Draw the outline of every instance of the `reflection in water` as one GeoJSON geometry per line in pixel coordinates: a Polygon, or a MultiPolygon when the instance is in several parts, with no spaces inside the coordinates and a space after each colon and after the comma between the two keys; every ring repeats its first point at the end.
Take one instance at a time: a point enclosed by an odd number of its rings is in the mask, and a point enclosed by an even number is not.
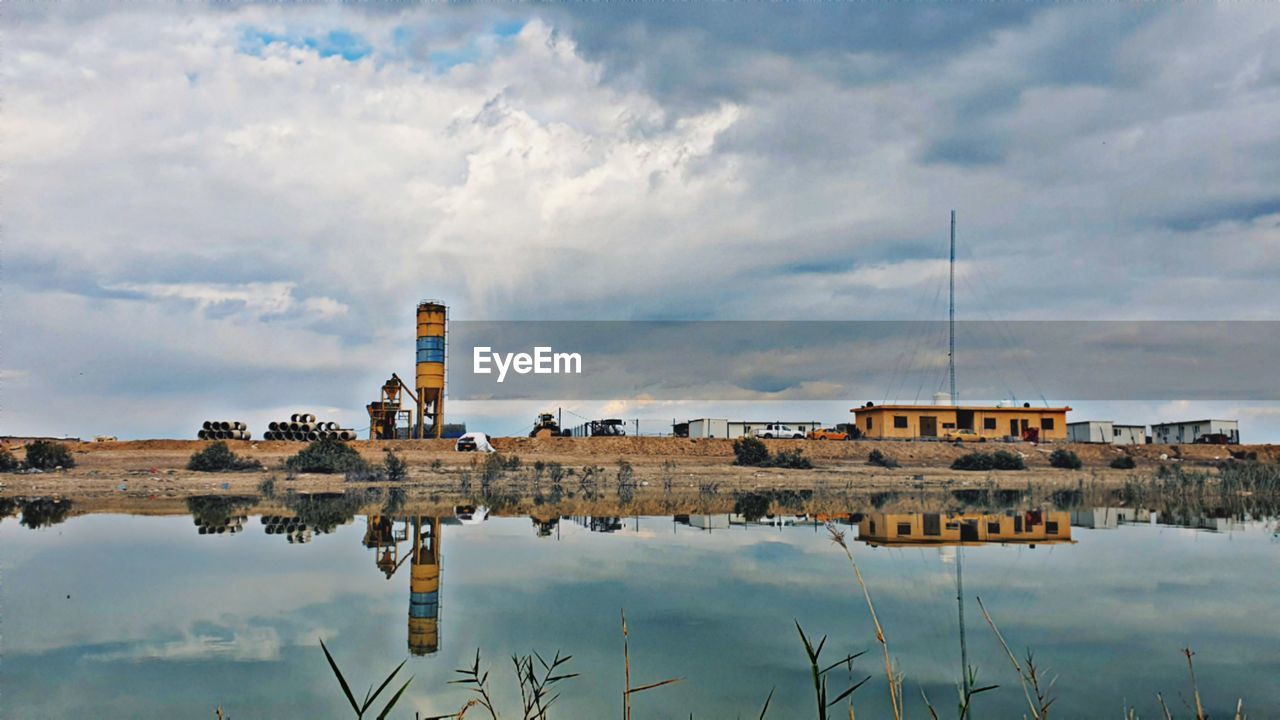
{"type": "Polygon", "coordinates": [[[393,578],[407,560],[409,564],[408,650],[415,656],[434,655],[439,649],[441,555],[443,538],[441,528],[445,523],[461,523],[464,516],[470,519],[476,517],[475,508],[460,508],[453,518],[443,519],[436,516],[409,516],[396,518],[380,515],[368,516],[363,546],[374,551],[375,566],[389,579],[393,578]],[[401,558],[400,545],[409,542],[408,552],[401,558]]]}
{"type": "Polygon", "coordinates": [[[280,535],[285,537],[289,544],[302,544],[310,542],[313,538],[313,534],[310,528],[296,516],[274,515],[265,515],[260,518],[266,535],[280,535]]]}
{"type": "Polygon", "coordinates": [[[214,496],[196,496],[188,498],[186,503],[198,532],[201,535],[235,534],[243,531],[247,516],[245,512],[257,504],[259,498],[248,496],[214,496]]]}
{"type": "MultiPolygon", "coordinates": [[[[1003,650],[975,613],[978,594],[1018,654],[1029,646],[1063,677],[1054,709],[1067,717],[1096,717],[1098,703],[1179,692],[1186,682],[1181,647],[1193,646],[1207,713],[1231,717],[1238,696],[1261,717],[1280,691],[1274,648],[1277,543],[1254,521],[1234,535],[1167,527],[1165,521],[1214,526],[1200,509],[1179,516],[1118,507],[1024,510],[885,512],[929,508],[913,497],[871,513],[747,518],[733,513],[571,518],[545,506],[524,517],[493,517],[474,527],[481,509],[387,509],[375,496],[352,524],[298,546],[267,537],[311,531],[298,514],[262,515],[263,532],[238,533],[224,541],[185,541],[193,521],[180,517],[83,516],[47,533],[28,533],[14,522],[0,528],[0,560],[5,567],[7,709],[15,717],[180,717],[231,704],[232,716],[275,717],[324,716],[340,698],[314,640],[321,635],[355,663],[382,668],[409,655],[414,680],[403,705],[426,716],[456,711],[463,699],[449,682],[480,647],[488,657],[563,649],[591,669],[562,699],[564,717],[606,717],[617,699],[617,608],[625,606],[643,644],[642,661],[689,680],[645,699],[652,717],[756,717],[766,691],[778,686],[769,717],[812,716],[793,620],[831,634],[840,652],[874,648],[874,631],[823,523],[857,524],[848,534],[881,549],[851,543],[910,686],[937,699],[955,691],[959,667],[971,664],[1001,690],[981,695],[980,717],[1019,717],[1026,709],[1003,650]],[[958,594],[968,598],[968,661],[959,640],[958,594]],[[444,605],[449,611],[450,643],[442,639],[444,605]],[[443,534],[450,534],[449,568],[444,567],[443,534]]],[[[888,717],[882,677],[854,695],[860,716],[888,717]]],[[[195,502],[202,525],[245,513],[233,503],[195,502]]],[[[342,518],[348,502],[339,494],[312,502],[313,517],[342,518]]],[[[31,524],[55,517],[43,504],[29,501],[31,524]]],[[[928,716],[914,691],[910,716],[928,716]]],[[[16,498],[0,510],[12,514],[23,508],[16,498]]]]}
{"type": "Polygon", "coordinates": [[[73,505],[70,500],[51,497],[0,497],[0,520],[16,514],[21,514],[20,524],[30,529],[38,529],[55,525],[64,522],[67,518],[73,505]]]}
{"type": "Polygon", "coordinates": [[[1061,511],[1029,510],[1025,511],[1008,511],[998,514],[960,513],[868,513],[859,525],[858,540],[872,546],[954,545],[977,545],[990,543],[1035,545],[1071,542],[1071,525],[1069,513],[1061,511]]]}

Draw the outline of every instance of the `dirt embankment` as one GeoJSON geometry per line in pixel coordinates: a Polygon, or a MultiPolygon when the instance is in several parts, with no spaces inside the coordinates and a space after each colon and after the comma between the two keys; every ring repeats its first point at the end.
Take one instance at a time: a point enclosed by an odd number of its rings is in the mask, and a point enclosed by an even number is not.
{"type": "MultiPolygon", "coordinates": [[[[1161,464],[1206,469],[1235,455],[1272,463],[1280,457],[1280,446],[1158,446],[1046,445],[990,443],[960,446],[936,442],[767,440],[772,452],[796,448],[813,460],[814,469],[792,470],[735,466],[731,440],[627,437],[622,438],[495,438],[494,443],[501,454],[519,456],[521,469],[503,474],[510,492],[527,496],[533,487],[534,466],[541,462],[545,479],[557,463],[565,472],[564,486],[577,488],[585,468],[600,468],[595,476],[602,492],[616,485],[621,462],[625,460],[636,484],[636,501],[667,501],[655,496],[726,497],[740,491],[805,491],[820,494],[921,493],[980,487],[1051,492],[1085,484],[1098,488],[1119,487],[1136,475],[1151,475],[1161,464]],[[1028,471],[968,472],[950,470],[951,461],[967,452],[997,449],[1019,453],[1026,461],[1028,471]],[[1050,468],[1047,455],[1061,446],[1074,451],[1085,464],[1080,472],[1050,468]],[[900,463],[896,468],[875,467],[866,461],[873,449],[900,463]],[[1126,455],[1135,458],[1135,470],[1110,469],[1111,460],[1126,455]]],[[[362,486],[335,475],[291,475],[283,469],[284,460],[305,446],[296,442],[228,441],[234,452],[261,461],[264,471],[235,473],[204,473],[185,470],[191,454],[210,444],[204,441],[145,440],[70,445],[77,467],[43,474],[0,474],[0,496],[52,495],[76,500],[82,510],[133,512],[185,512],[184,498],[210,494],[257,494],[263,480],[274,478],[277,491],[338,492],[362,486]]],[[[483,455],[455,452],[452,440],[360,441],[349,443],[371,462],[380,462],[386,449],[394,451],[409,464],[409,479],[402,485],[413,501],[445,500],[465,494],[464,477],[478,484],[483,455]]]]}

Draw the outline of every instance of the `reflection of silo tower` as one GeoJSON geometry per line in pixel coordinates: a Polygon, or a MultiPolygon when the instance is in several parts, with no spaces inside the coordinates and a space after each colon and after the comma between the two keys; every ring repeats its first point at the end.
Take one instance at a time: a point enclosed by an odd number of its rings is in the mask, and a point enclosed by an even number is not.
{"type": "Polygon", "coordinates": [[[413,522],[408,629],[408,650],[415,655],[426,655],[435,653],[439,648],[440,557],[441,527],[439,518],[414,517],[413,522]]]}
{"type": "Polygon", "coordinates": [[[442,432],[445,385],[445,370],[447,307],[439,301],[427,300],[419,303],[417,310],[417,333],[416,388],[418,395],[418,426],[416,430],[416,437],[440,437],[442,432]]]}

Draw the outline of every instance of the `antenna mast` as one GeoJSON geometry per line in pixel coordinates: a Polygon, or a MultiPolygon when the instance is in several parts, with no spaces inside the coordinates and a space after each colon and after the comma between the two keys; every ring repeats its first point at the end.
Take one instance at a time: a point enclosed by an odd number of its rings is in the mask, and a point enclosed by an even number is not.
{"type": "Polygon", "coordinates": [[[955,270],[956,248],[955,232],[956,228],[956,213],[953,209],[951,213],[950,236],[949,294],[949,343],[948,362],[951,404],[955,407],[958,403],[955,374],[955,270]]]}

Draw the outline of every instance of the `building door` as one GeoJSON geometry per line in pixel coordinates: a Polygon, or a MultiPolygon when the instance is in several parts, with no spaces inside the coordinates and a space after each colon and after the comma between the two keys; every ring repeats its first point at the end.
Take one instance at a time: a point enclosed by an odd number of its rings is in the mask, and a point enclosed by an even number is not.
{"type": "Polygon", "coordinates": [[[976,542],[979,538],[977,520],[967,520],[962,522],[960,528],[961,542],[976,542]]]}
{"type": "Polygon", "coordinates": [[[1010,427],[1009,435],[1013,437],[1020,437],[1019,427],[1017,419],[1012,419],[1009,421],[1010,427]]]}
{"type": "Polygon", "coordinates": [[[934,416],[922,416],[920,419],[920,436],[925,437],[937,437],[937,418],[934,416]]]}

